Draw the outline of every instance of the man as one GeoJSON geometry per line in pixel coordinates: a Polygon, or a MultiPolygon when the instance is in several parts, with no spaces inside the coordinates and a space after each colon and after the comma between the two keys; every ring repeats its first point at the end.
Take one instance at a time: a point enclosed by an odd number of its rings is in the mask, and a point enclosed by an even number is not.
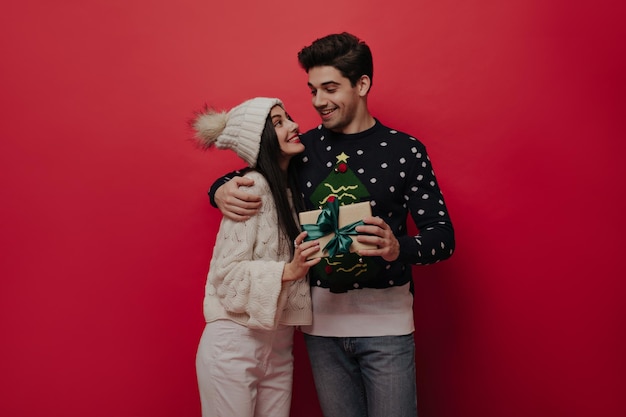
{"type": "MultiPolygon", "coordinates": [[[[358,242],[373,244],[376,248],[353,253],[344,253],[326,258],[310,271],[310,283],[312,287],[313,325],[302,327],[322,410],[326,417],[415,417],[417,413],[413,308],[412,265],[424,265],[450,258],[455,246],[453,227],[424,145],[413,137],[385,126],[370,114],[366,101],[372,85],[373,63],[370,48],[354,35],[343,33],[322,37],[298,53],[299,64],[307,72],[313,107],[320,115],[322,124],[301,136],[306,151],[297,160],[300,177],[300,187],[309,210],[324,206],[329,198],[338,199],[342,205],[365,201],[370,201],[373,216],[364,218],[364,225],[357,227],[358,242]],[[417,227],[418,236],[408,236],[407,219],[409,212],[417,227]]],[[[259,207],[258,198],[238,190],[239,185],[248,185],[244,179],[223,177],[213,185],[211,191],[212,202],[230,219],[243,219],[254,214],[259,207]]]]}

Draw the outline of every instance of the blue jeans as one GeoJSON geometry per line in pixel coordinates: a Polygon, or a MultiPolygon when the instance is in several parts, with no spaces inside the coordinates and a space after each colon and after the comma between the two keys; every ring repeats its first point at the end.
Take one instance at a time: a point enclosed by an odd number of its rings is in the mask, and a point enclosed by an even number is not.
{"type": "Polygon", "coordinates": [[[325,417],[417,417],[415,358],[415,347],[413,334],[400,336],[356,337],[321,337],[304,334],[321,409],[325,417]]]}

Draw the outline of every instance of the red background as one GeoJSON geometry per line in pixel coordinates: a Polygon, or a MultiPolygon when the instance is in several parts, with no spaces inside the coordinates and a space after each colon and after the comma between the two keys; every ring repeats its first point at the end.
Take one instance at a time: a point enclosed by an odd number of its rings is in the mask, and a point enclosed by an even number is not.
{"type": "MultiPolygon", "coordinates": [[[[202,153],[190,143],[186,120],[206,103],[227,108],[257,94],[281,97],[304,131],[319,121],[311,109],[305,76],[296,63],[296,51],[320,36],[347,29],[369,42],[376,61],[370,108],[382,122],[420,137],[429,149],[457,231],[457,252],[450,261],[415,270],[415,309],[420,417],[625,416],[623,397],[626,387],[624,283],[624,139],[625,51],[624,8],[619,1],[459,0],[318,1],[211,2],[198,0],[69,0],[61,2],[27,0],[5,2],[0,18],[0,199],[0,416],[180,417],[200,415],[193,356],[203,327],[201,306],[204,282],[220,216],[205,197],[208,186],[219,175],[242,164],[229,152],[202,153]]],[[[297,337],[293,417],[320,416],[301,338],[297,337]]]]}

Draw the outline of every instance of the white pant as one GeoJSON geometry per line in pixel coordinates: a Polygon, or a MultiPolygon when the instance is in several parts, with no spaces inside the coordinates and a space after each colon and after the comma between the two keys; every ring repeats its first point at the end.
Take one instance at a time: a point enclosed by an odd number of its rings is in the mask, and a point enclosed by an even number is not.
{"type": "Polygon", "coordinates": [[[228,320],[219,320],[206,324],[199,345],[196,360],[196,366],[203,417],[289,417],[291,400],[293,373],[293,326],[281,326],[276,331],[254,330],[228,320]]]}

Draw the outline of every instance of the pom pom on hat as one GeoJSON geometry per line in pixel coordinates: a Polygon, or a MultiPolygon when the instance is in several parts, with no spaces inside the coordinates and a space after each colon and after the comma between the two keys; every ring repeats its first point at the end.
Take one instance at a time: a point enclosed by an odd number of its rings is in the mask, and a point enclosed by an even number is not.
{"type": "Polygon", "coordinates": [[[196,133],[195,138],[197,142],[203,149],[207,149],[214,145],[216,140],[222,133],[227,125],[228,117],[227,112],[224,111],[220,112],[210,109],[206,109],[204,113],[199,113],[193,121],[192,126],[196,133]]]}
{"type": "Polygon", "coordinates": [[[198,114],[192,122],[192,126],[195,131],[195,139],[202,148],[207,149],[215,145],[218,149],[230,149],[234,151],[251,167],[256,166],[258,156],[261,137],[268,116],[275,105],[282,105],[282,101],[276,98],[257,97],[244,102],[227,112],[208,109],[198,114]]]}

